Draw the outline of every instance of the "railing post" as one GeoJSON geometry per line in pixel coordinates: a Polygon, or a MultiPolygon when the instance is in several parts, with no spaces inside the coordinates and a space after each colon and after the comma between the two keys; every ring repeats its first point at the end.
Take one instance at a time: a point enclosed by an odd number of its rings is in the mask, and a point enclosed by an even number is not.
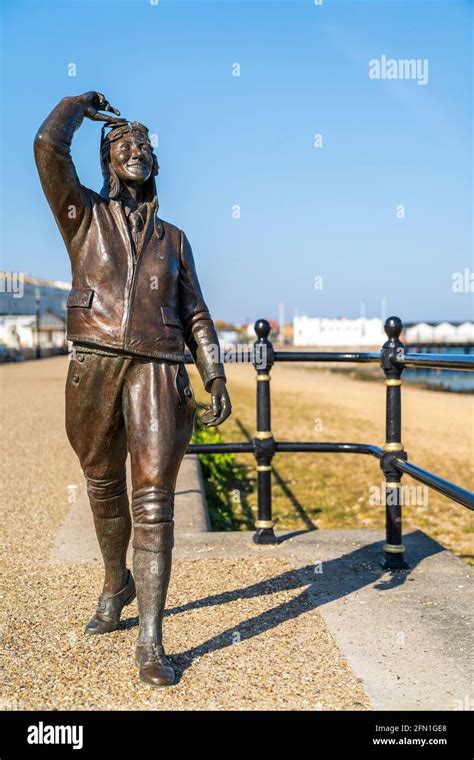
{"type": "Polygon", "coordinates": [[[393,463],[394,458],[407,459],[401,439],[401,376],[403,368],[399,361],[404,351],[404,345],[399,339],[403,326],[401,320],[397,317],[389,317],[386,321],[384,328],[389,340],[383,345],[381,352],[381,365],[386,377],[386,440],[381,465],[385,479],[386,541],[384,548],[384,558],[381,566],[387,570],[404,570],[409,568],[404,558],[405,548],[402,542],[402,505],[401,474],[394,468],[393,463]]]}
{"type": "Polygon", "coordinates": [[[256,432],[253,440],[256,463],[257,479],[258,518],[255,524],[256,530],[252,540],[258,544],[275,544],[277,540],[273,530],[274,522],[272,518],[272,498],[271,483],[272,467],[271,463],[275,452],[275,443],[271,428],[270,371],[274,361],[273,346],[268,337],[272,328],[267,320],[258,319],[254,327],[258,339],[254,342],[254,366],[256,370],[256,432]]]}

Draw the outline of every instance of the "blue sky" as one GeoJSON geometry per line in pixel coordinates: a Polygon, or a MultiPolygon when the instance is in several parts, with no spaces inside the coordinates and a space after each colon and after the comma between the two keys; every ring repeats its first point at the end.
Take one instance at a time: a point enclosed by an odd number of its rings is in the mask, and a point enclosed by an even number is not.
{"type": "MultiPolygon", "coordinates": [[[[185,230],[191,242],[205,295],[214,317],[238,321],[278,316],[278,304],[284,301],[287,319],[296,311],[314,316],[358,316],[362,300],[369,316],[379,315],[381,297],[386,296],[388,311],[408,320],[472,319],[472,294],[452,292],[452,274],[472,267],[472,95],[472,2],[357,2],[294,0],[285,2],[174,0],[90,0],[46,1],[3,0],[2,133],[3,196],[2,227],[2,268],[50,278],[71,279],[67,255],[40,187],[32,156],[32,141],[40,122],[63,96],[99,90],[128,118],[143,121],[158,138],[160,216],[185,230]],[[373,80],[368,77],[369,60],[382,57],[428,59],[428,83],[420,86],[416,80],[373,80]],[[314,147],[314,134],[322,134],[322,148],[314,147]],[[76,64],[76,77],[68,76],[69,63],[76,64]],[[240,76],[231,76],[234,63],[240,64],[240,76]],[[233,206],[240,205],[240,219],[233,218],[233,206]],[[322,289],[314,289],[315,277],[322,277],[322,289]],[[405,218],[396,218],[399,205],[404,206],[405,218]]],[[[86,120],[74,139],[73,154],[82,183],[95,189],[102,187],[98,153],[100,125],[86,120]]]]}

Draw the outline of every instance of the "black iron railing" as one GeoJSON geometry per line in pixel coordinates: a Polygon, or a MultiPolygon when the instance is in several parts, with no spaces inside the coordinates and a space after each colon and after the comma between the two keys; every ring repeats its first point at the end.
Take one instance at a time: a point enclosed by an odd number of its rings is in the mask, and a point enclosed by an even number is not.
{"type": "MultiPolygon", "coordinates": [[[[371,455],[378,459],[385,478],[386,541],[384,547],[383,567],[391,571],[409,568],[404,556],[405,550],[402,540],[402,514],[401,477],[406,474],[468,508],[474,509],[474,493],[460,487],[407,461],[407,455],[401,439],[401,376],[404,369],[410,367],[441,368],[455,370],[474,370],[474,357],[466,355],[420,354],[405,353],[404,345],[399,339],[402,329],[402,321],[397,317],[390,317],[385,324],[385,331],[388,337],[380,352],[315,352],[275,351],[269,337],[271,327],[267,320],[261,319],[255,323],[256,340],[251,351],[242,356],[231,354],[224,361],[252,362],[256,370],[256,431],[251,442],[192,444],[188,447],[188,453],[204,454],[223,453],[252,453],[256,460],[258,513],[253,540],[260,545],[277,543],[272,516],[272,497],[271,484],[272,460],[275,453],[287,452],[342,453],[371,455]],[[362,443],[290,442],[275,441],[271,429],[270,371],[275,362],[316,362],[379,363],[385,375],[386,395],[386,440],[383,447],[362,443]]],[[[193,362],[190,356],[186,361],[193,362]]]]}

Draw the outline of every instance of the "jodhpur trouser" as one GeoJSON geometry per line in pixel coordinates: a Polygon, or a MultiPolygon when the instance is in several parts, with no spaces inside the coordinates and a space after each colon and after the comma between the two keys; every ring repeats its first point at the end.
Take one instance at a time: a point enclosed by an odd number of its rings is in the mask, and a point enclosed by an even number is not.
{"type": "Polygon", "coordinates": [[[130,521],[126,483],[126,458],[128,449],[131,459],[132,490],[133,548],[153,552],[163,552],[173,548],[174,492],[179,468],[192,434],[195,402],[185,365],[140,357],[112,356],[80,352],[79,348],[71,359],[66,384],[66,429],[69,440],[78,457],[86,479],[88,493],[99,538],[98,521],[108,526],[109,553],[115,537],[118,551],[122,542],[119,525],[128,519],[128,537],[130,533],[130,521]]]}

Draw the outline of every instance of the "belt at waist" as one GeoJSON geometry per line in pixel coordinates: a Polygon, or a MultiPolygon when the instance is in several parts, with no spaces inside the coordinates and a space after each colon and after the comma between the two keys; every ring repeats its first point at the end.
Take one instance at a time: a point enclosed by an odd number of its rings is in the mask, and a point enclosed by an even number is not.
{"type": "Polygon", "coordinates": [[[179,361],[174,357],[170,356],[169,359],[165,356],[161,358],[150,357],[149,355],[128,352],[124,350],[86,344],[82,344],[77,342],[73,342],[73,351],[77,353],[82,353],[95,354],[114,357],[137,359],[143,359],[155,361],[164,361],[176,364],[177,363],[184,363],[179,361]]]}

